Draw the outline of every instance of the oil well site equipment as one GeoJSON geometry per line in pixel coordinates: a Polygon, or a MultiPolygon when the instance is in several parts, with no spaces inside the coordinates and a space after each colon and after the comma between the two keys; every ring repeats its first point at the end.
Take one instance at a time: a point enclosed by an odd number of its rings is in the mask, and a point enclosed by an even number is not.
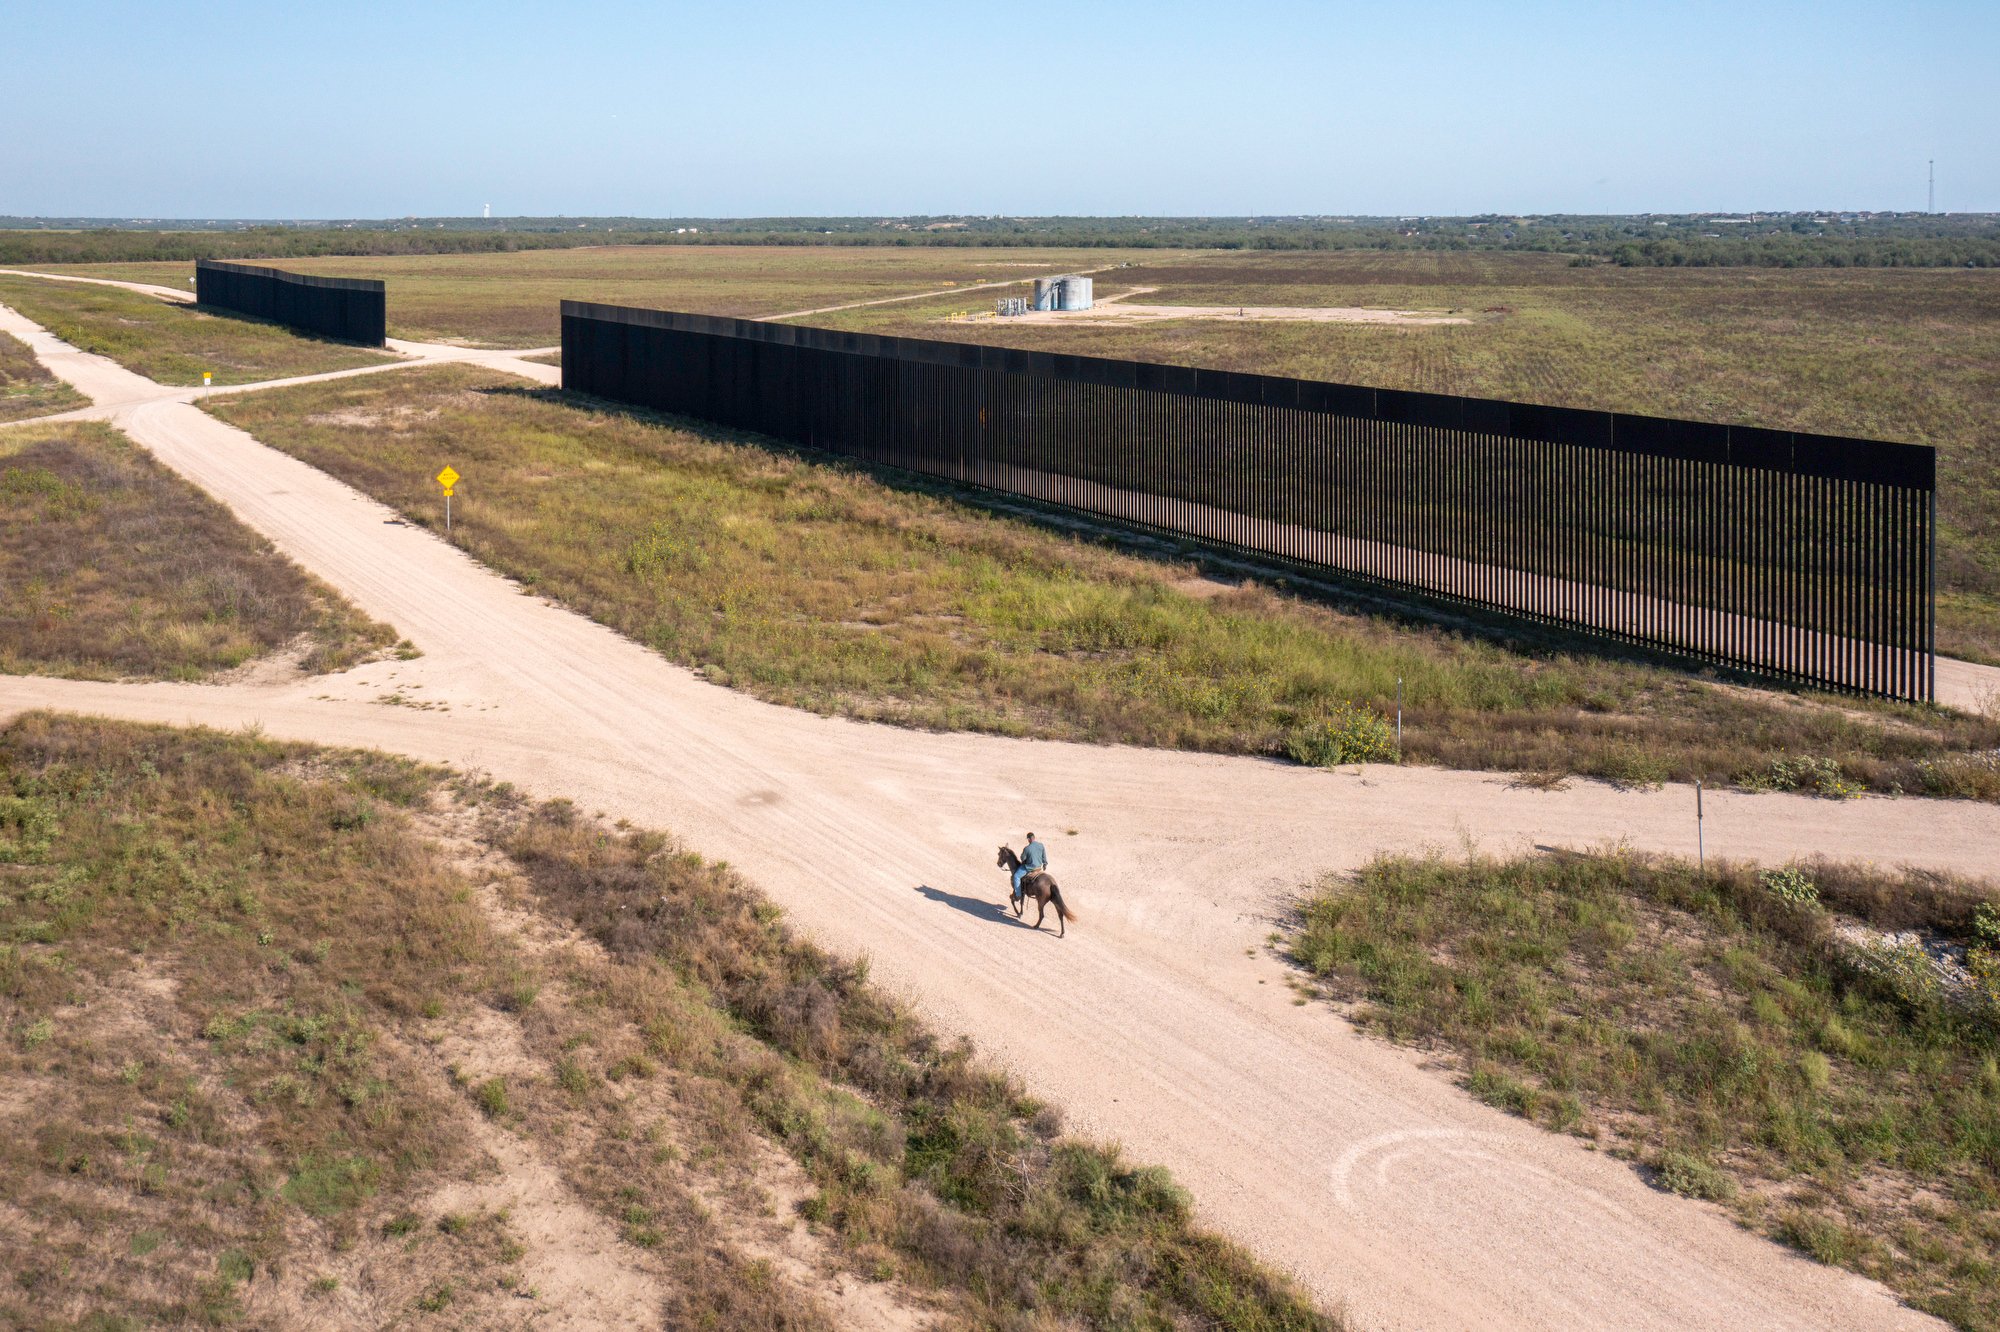
{"type": "Polygon", "coordinates": [[[1077,275],[1064,275],[1035,279],[1032,309],[1036,311],[1078,311],[1091,309],[1093,305],[1093,282],[1090,277],[1077,275]]]}
{"type": "Polygon", "coordinates": [[[563,387],[1215,544],[1322,575],[1635,645],[1798,684],[1921,700],[1935,696],[1935,450],[1925,446],[1348,385],[563,301],[563,387]]]}

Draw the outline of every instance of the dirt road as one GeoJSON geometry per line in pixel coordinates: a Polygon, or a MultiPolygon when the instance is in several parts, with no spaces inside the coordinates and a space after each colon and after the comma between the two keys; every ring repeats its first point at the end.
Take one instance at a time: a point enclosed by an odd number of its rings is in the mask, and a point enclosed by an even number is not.
{"type": "MultiPolygon", "coordinates": [[[[1630,844],[1686,852],[1693,848],[1692,795],[1681,789],[1624,794],[1587,782],[1561,793],[1516,791],[1483,774],[1383,767],[1333,774],[1256,760],[902,731],[786,711],[707,684],[606,629],[535,599],[359,493],[168,396],[113,413],[133,436],[301,563],[416,642],[425,656],[267,688],[97,684],[0,677],[0,716],[35,706],[228,727],[256,723],[275,736],[382,748],[489,770],[534,792],[678,832],[692,848],[738,865],[829,947],[870,956],[875,973],[948,1031],[966,1033],[1070,1113],[1072,1125],[1167,1165],[1194,1190],[1202,1216],[1300,1277],[1364,1328],[1616,1327],[1642,1329],[1935,1327],[1866,1280],[1815,1264],[1739,1230],[1717,1209],[1653,1191],[1626,1165],[1478,1104],[1410,1054],[1360,1036],[1321,1005],[1293,1006],[1282,967],[1259,949],[1288,893],[1324,870],[1354,865],[1381,848],[1630,844]],[[1062,942],[1002,917],[995,845],[1038,831],[1081,921],[1062,942]]],[[[1779,860],[1806,852],[1973,870],[2000,863],[2000,809],[1969,803],[1710,794],[1709,853],[1779,860]]]]}

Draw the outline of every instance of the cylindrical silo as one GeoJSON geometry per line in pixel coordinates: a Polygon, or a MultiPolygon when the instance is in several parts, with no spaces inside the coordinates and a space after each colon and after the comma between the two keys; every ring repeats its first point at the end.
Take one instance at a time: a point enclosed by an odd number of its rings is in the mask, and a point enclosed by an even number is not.
{"type": "Polygon", "coordinates": [[[1089,310],[1093,303],[1093,282],[1089,276],[1066,276],[1061,281],[1061,309],[1067,311],[1089,310]]]}
{"type": "Polygon", "coordinates": [[[1058,309],[1056,298],[1060,287],[1060,279],[1044,278],[1036,278],[1034,284],[1033,309],[1039,311],[1058,309]]]}

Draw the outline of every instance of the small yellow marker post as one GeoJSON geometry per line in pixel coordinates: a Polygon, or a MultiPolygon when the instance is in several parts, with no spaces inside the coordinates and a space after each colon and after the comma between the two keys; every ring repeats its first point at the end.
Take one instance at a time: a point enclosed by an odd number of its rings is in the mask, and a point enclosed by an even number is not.
{"type": "Polygon", "coordinates": [[[451,533],[451,500],[454,486],[461,477],[453,468],[448,465],[437,475],[436,479],[443,489],[447,534],[451,533]]]}
{"type": "Polygon", "coordinates": [[[211,386],[212,372],[203,371],[203,386],[205,394],[211,386]]]}

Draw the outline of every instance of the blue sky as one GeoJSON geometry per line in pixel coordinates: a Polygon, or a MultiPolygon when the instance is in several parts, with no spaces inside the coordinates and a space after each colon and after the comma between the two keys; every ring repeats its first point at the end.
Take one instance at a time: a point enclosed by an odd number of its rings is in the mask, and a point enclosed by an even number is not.
{"type": "Polygon", "coordinates": [[[1923,207],[1925,159],[1937,158],[1940,209],[2000,211],[1999,1],[1648,3],[1178,3],[612,3],[115,3],[110,0],[16,0],[0,18],[0,76],[8,127],[0,139],[0,214],[203,217],[295,217],[510,214],[724,215],[969,213],[1126,214],[1601,212],[1923,207]]]}

